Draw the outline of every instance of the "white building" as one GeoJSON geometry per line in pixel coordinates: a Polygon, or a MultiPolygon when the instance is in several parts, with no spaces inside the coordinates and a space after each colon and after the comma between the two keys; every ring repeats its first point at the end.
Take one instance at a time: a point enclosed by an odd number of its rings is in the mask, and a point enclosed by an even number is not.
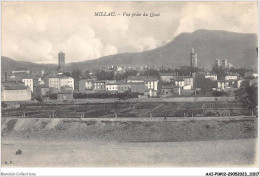
{"type": "Polygon", "coordinates": [[[11,74],[30,74],[30,71],[28,70],[15,70],[11,71],[11,74]]]}
{"type": "Polygon", "coordinates": [[[160,73],[160,80],[163,82],[171,82],[178,77],[177,76],[175,73],[160,73]]]}
{"type": "Polygon", "coordinates": [[[235,89],[240,88],[242,81],[243,80],[218,80],[217,83],[217,90],[221,91],[225,91],[227,89],[231,89],[229,88],[235,89]]]}
{"type": "Polygon", "coordinates": [[[30,91],[33,92],[33,79],[31,78],[23,78],[22,81],[23,82],[25,86],[30,86],[28,87],[32,90],[30,91]]]}
{"type": "Polygon", "coordinates": [[[156,91],[158,90],[158,82],[160,81],[156,80],[147,80],[145,86],[146,84],[146,88],[148,89],[152,89],[156,91]]]}
{"type": "Polygon", "coordinates": [[[130,83],[144,83],[146,88],[148,89],[152,89],[156,91],[158,91],[158,87],[159,79],[155,78],[157,77],[149,76],[130,76],[129,78],[128,76],[127,82],[130,83]]]}
{"type": "Polygon", "coordinates": [[[184,81],[184,85],[190,85],[191,87],[191,89],[193,89],[194,81],[193,77],[187,76],[179,76],[179,79],[182,79],[184,81]]]}
{"type": "Polygon", "coordinates": [[[93,81],[93,88],[95,91],[99,91],[106,90],[106,82],[108,81],[104,81],[100,80],[102,81],[95,80],[97,81],[93,81]]]}
{"type": "Polygon", "coordinates": [[[27,101],[31,100],[31,88],[30,90],[29,86],[20,85],[15,83],[3,83],[1,89],[1,100],[4,101],[27,101]]]}
{"type": "Polygon", "coordinates": [[[217,75],[205,75],[205,78],[208,79],[213,80],[213,81],[217,80],[217,75]]]}
{"type": "Polygon", "coordinates": [[[175,80],[175,86],[183,87],[185,84],[184,85],[184,80],[182,79],[179,79],[175,80]]]}
{"type": "Polygon", "coordinates": [[[105,86],[107,91],[118,91],[118,84],[116,83],[107,83],[106,86],[105,86]]]}
{"type": "Polygon", "coordinates": [[[225,75],[225,80],[238,80],[238,76],[234,75],[227,75],[226,77],[225,75]]]}
{"type": "Polygon", "coordinates": [[[72,77],[62,76],[57,76],[53,77],[50,77],[49,80],[49,87],[56,88],[57,90],[61,90],[59,89],[63,86],[68,86],[74,89],[74,79],[72,77]]]}
{"type": "Polygon", "coordinates": [[[184,85],[182,88],[185,90],[191,90],[192,89],[191,85],[184,85]]]}

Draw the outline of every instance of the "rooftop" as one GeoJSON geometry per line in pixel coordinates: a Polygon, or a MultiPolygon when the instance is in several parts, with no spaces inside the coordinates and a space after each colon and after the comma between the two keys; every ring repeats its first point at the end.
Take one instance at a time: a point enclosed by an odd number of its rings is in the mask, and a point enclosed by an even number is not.
{"type": "Polygon", "coordinates": [[[6,83],[2,83],[2,88],[3,86],[4,90],[26,90],[28,87],[16,82],[10,82],[6,83]]]}
{"type": "Polygon", "coordinates": [[[154,76],[129,76],[127,80],[134,80],[147,81],[151,81],[154,80],[152,81],[158,80],[158,78],[154,76]]]}
{"type": "Polygon", "coordinates": [[[160,76],[176,76],[176,73],[159,73],[160,76]]]}
{"type": "Polygon", "coordinates": [[[172,89],[174,87],[171,85],[165,85],[160,88],[164,89],[172,89]]]}

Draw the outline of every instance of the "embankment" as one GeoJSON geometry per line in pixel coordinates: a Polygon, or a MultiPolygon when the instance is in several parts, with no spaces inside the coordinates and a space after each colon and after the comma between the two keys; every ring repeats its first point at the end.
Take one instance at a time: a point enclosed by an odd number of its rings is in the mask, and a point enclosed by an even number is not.
{"type": "Polygon", "coordinates": [[[84,119],[84,120],[68,118],[66,119],[53,119],[45,118],[47,119],[27,118],[2,118],[2,137],[29,139],[44,139],[83,140],[99,140],[133,142],[169,142],[192,141],[222,140],[248,138],[253,138],[257,137],[257,119],[246,119],[234,120],[230,119],[210,120],[193,120],[192,117],[190,121],[121,121],[90,120],[84,119]]]}

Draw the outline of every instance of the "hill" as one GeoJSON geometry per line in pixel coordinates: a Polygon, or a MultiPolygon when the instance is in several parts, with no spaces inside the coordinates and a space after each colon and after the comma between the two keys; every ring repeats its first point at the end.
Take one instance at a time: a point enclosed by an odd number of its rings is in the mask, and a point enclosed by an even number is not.
{"type": "Polygon", "coordinates": [[[250,68],[256,70],[257,68],[257,55],[256,51],[257,43],[257,35],[255,34],[237,33],[224,31],[208,30],[198,30],[192,33],[183,33],[177,36],[174,40],[167,44],[161,47],[152,50],[139,53],[125,53],[102,57],[98,59],[84,62],[70,64],[71,67],[77,67],[82,69],[87,68],[95,68],[103,66],[113,65],[140,66],[140,65],[171,66],[175,68],[180,66],[189,65],[190,52],[192,47],[194,48],[198,55],[198,66],[201,67],[205,66],[210,68],[214,63],[216,58],[225,58],[236,67],[243,67],[250,68]]]}
{"type": "MultiPolygon", "coordinates": [[[[191,48],[194,48],[198,56],[198,66],[201,67],[205,66],[210,68],[214,63],[216,58],[225,58],[236,67],[243,67],[257,70],[257,55],[256,51],[257,43],[257,35],[255,34],[240,33],[212,30],[198,30],[191,33],[183,33],[174,38],[174,40],[165,45],[155,49],[138,53],[124,53],[102,57],[94,60],[90,60],[82,62],[69,63],[67,66],[70,70],[78,69],[82,71],[88,70],[92,70],[106,66],[112,65],[129,66],[149,66],[153,65],[158,66],[170,66],[174,68],[185,65],[189,65],[189,61],[191,48]]],[[[21,66],[41,68],[45,68],[54,67],[54,65],[45,65],[35,64],[28,62],[21,62],[15,63],[15,61],[8,59],[2,57],[2,70],[8,68],[12,68],[15,66],[21,66]]]]}
{"type": "Polygon", "coordinates": [[[1,59],[1,73],[3,77],[4,72],[9,72],[13,70],[20,69],[27,69],[35,72],[43,70],[48,71],[55,69],[57,66],[54,64],[38,64],[30,62],[22,61],[17,61],[8,57],[2,56],[1,59]]]}

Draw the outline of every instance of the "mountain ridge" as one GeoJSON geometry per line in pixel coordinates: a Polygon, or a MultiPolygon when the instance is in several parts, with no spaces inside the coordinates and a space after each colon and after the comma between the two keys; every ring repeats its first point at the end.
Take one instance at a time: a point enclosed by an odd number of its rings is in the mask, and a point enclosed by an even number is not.
{"type": "MultiPolygon", "coordinates": [[[[189,65],[191,48],[194,48],[198,56],[198,67],[208,67],[212,66],[217,58],[223,58],[228,59],[228,61],[236,67],[243,67],[257,70],[257,55],[256,51],[257,43],[257,34],[249,33],[241,33],[217,30],[209,30],[201,29],[190,33],[181,33],[168,43],[164,45],[154,49],[141,52],[129,53],[122,53],[101,57],[96,59],[88,60],[80,62],[68,63],[67,66],[71,70],[75,69],[84,70],[92,70],[111,65],[130,66],[138,66],[142,65],[167,66],[175,68],[186,65],[189,65]]],[[[28,62],[24,65],[31,66],[35,66],[44,68],[52,67],[56,64],[39,64],[28,62]]],[[[2,57],[2,70],[3,68],[3,55],[2,57]]],[[[21,65],[21,61],[18,61],[21,65]]]]}

